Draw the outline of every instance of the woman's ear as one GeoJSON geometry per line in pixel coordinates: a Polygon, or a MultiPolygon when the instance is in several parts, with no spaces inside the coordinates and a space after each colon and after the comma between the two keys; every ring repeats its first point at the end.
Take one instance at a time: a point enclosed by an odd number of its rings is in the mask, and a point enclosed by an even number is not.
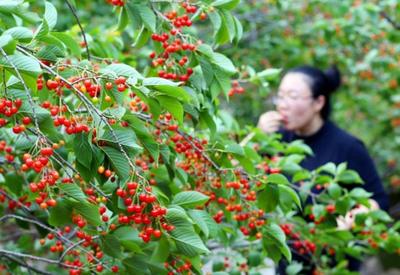
{"type": "Polygon", "coordinates": [[[324,95],[319,95],[314,101],[315,106],[317,111],[320,112],[323,108],[326,103],[326,99],[324,95]]]}

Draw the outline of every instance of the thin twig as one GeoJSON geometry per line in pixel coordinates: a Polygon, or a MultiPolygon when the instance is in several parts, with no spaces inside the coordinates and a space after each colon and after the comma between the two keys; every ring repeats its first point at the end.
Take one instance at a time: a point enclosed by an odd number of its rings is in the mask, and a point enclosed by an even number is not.
{"type": "Polygon", "coordinates": [[[81,24],[78,16],[75,9],[68,0],[65,0],[65,1],[72,13],[75,18],[80,29],[84,40],[86,52],[87,54],[87,58],[90,62],[91,58],[87,41],[86,36],[86,35],[83,28],[81,24]]]}
{"type": "MultiPolygon", "coordinates": [[[[13,218],[21,220],[27,222],[35,224],[53,233],[54,233],[55,237],[58,238],[65,243],[67,243],[73,245],[76,243],[72,241],[65,237],[58,231],[46,225],[39,221],[35,220],[25,217],[12,214],[7,214],[0,218],[0,222],[4,221],[8,219],[13,218]]],[[[100,263],[101,264],[107,269],[111,271],[111,268],[100,260],[95,257],[93,259],[96,263],[100,263]]],[[[88,254],[91,252],[86,249],[82,247],[79,248],[85,253],[88,254]]],[[[92,239],[94,239],[98,238],[98,236],[93,236],[92,239]]],[[[51,260],[53,261],[57,263],[58,263],[58,260],[51,260]]],[[[0,255],[2,251],[3,250],[0,250],[0,255]]]]}
{"type": "Polygon", "coordinates": [[[383,17],[392,25],[393,25],[394,28],[398,30],[400,30],[400,23],[395,22],[385,11],[381,11],[380,14],[383,17]]]}
{"type": "Polygon", "coordinates": [[[15,258],[10,255],[4,254],[2,254],[2,256],[14,262],[15,262],[24,267],[39,274],[47,275],[51,275],[53,273],[51,273],[37,269],[36,267],[29,265],[26,263],[25,263],[17,258],[15,258]]]}
{"type": "MultiPolygon", "coordinates": [[[[70,250],[71,250],[80,245],[86,241],[87,240],[83,239],[78,242],[74,244],[73,244],[66,249],[62,254],[59,259],[59,262],[62,262],[64,258],[70,250]]],[[[97,237],[99,236],[96,236],[92,237],[92,240],[99,238],[97,237]]]]}
{"type": "Polygon", "coordinates": [[[29,208],[19,201],[14,199],[5,192],[4,191],[0,189],[0,194],[3,194],[6,198],[7,196],[7,199],[11,200],[17,203],[18,207],[19,206],[25,211],[29,214],[31,214],[31,210],[29,208]]]}
{"type": "Polygon", "coordinates": [[[45,262],[47,263],[60,265],[60,266],[68,268],[81,269],[83,269],[83,267],[79,267],[63,263],[59,263],[59,261],[58,260],[54,260],[42,257],[35,256],[28,254],[20,253],[18,252],[1,249],[0,250],[0,255],[9,255],[21,258],[25,258],[37,261],[45,262]]]}

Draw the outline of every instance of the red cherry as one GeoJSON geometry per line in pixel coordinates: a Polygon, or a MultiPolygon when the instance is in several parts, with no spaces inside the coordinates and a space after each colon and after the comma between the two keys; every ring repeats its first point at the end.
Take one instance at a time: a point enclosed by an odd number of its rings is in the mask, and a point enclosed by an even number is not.
{"type": "Polygon", "coordinates": [[[138,183],[136,182],[128,182],[127,184],[127,188],[131,190],[132,189],[136,189],[138,185],[138,183]]]}
{"type": "Polygon", "coordinates": [[[23,117],[22,121],[23,123],[23,124],[27,125],[31,123],[31,118],[29,117],[23,117]]]}
{"type": "Polygon", "coordinates": [[[105,85],[105,87],[107,90],[111,90],[113,88],[113,84],[111,82],[107,82],[105,85]]]}
{"type": "Polygon", "coordinates": [[[19,125],[15,125],[12,129],[12,130],[15,134],[19,134],[19,133],[23,132],[24,128],[23,127],[19,125]]]}
{"type": "Polygon", "coordinates": [[[124,190],[120,188],[118,188],[116,192],[117,196],[122,197],[124,196],[124,190]]]}
{"type": "Polygon", "coordinates": [[[53,153],[53,149],[50,147],[44,147],[46,148],[42,148],[41,151],[41,155],[44,156],[51,156],[53,153]]]}
{"type": "Polygon", "coordinates": [[[335,212],[336,210],[336,209],[335,205],[329,204],[331,205],[327,205],[326,207],[326,211],[331,214],[335,212]]]}
{"type": "Polygon", "coordinates": [[[126,80],[126,78],[122,76],[118,77],[115,81],[115,84],[119,85],[120,84],[125,84],[126,80]]]}
{"type": "Polygon", "coordinates": [[[46,202],[48,206],[54,207],[55,205],[56,207],[57,201],[53,199],[51,199],[46,202]]]}
{"type": "Polygon", "coordinates": [[[18,108],[19,109],[20,108],[22,104],[22,100],[20,99],[16,99],[14,102],[14,106],[18,108]]]}
{"type": "Polygon", "coordinates": [[[119,84],[117,85],[117,89],[120,93],[121,92],[125,91],[127,87],[126,88],[125,84],[119,84]]]}
{"type": "Polygon", "coordinates": [[[161,237],[162,233],[160,230],[157,229],[153,231],[153,233],[154,237],[159,238],[161,237]]]}

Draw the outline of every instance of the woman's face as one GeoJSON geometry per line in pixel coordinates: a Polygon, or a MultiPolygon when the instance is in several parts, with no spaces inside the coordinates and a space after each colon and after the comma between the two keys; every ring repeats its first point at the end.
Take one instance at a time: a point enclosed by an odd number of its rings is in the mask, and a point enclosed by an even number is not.
{"type": "Polygon", "coordinates": [[[312,98],[312,92],[307,80],[307,76],[301,73],[288,73],[283,77],[278,90],[277,103],[277,110],[283,117],[283,124],[286,129],[292,131],[303,129],[307,127],[316,117],[320,115],[320,111],[325,103],[324,96],[321,96],[316,99],[312,98]]]}

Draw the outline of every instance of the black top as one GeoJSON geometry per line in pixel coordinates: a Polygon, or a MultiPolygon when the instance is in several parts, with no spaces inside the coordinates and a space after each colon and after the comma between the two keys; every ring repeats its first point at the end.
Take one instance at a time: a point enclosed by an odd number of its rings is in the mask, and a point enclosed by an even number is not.
{"type": "Polygon", "coordinates": [[[278,132],[282,134],[283,141],[290,142],[297,139],[302,139],[312,150],[315,156],[308,156],[302,161],[301,166],[308,170],[313,170],[329,162],[333,162],[337,165],[343,162],[347,162],[347,167],[357,172],[363,180],[364,184],[359,186],[369,192],[373,193],[372,197],[379,205],[381,209],[388,210],[388,198],[385,192],[379,176],[376,170],[374,163],[362,141],[351,135],[338,127],[332,122],[327,120],[319,130],[314,134],[310,136],[301,136],[297,135],[293,132],[282,129],[278,132]]]}

